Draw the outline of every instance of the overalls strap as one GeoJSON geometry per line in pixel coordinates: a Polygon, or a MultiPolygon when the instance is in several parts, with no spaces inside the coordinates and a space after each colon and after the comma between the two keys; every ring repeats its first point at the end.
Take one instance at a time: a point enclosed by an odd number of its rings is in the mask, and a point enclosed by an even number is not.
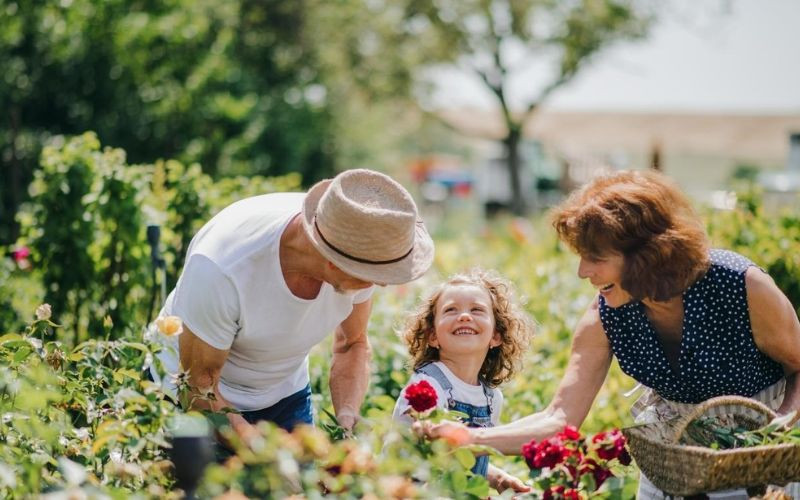
{"type": "MultiPolygon", "coordinates": [[[[416,372],[422,373],[431,377],[438,382],[441,387],[448,393],[448,408],[452,409],[456,402],[453,396],[453,386],[448,378],[436,364],[428,363],[416,369],[416,372]]],[[[492,412],[493,394],[493,389],[486,384],[483,380],[479,380],[480,383],[487,401],[487,405],[490,416],[492,412]]]]}
{"type": "MultiPolygon", "coordinates": [[[[491,419],[493,391],[484,381],[480,381],[485,396],[487,401],[487,406],[474,406],[474,405],[455,400],[453,396],[453,385],[441,369],[435,364],[429,363],[418,368],[416,372],[424,374],[434,379],[448,394],[448,409],[456,411],[465,414],[468,418],[463,422],[470,427],[491,427],[491,419]]],[[[471,469],[474,474],[485,476],[487,475],[489,460],[487,455],[477,456],[475,465],[471,469]]]]}

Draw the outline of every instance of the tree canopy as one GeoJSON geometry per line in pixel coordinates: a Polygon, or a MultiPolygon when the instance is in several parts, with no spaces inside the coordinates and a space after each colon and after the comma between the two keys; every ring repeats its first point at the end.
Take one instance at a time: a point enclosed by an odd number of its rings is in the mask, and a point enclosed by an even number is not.
{"type": "Polygon", "coordinates": [[[408,17],[425,27],[425,36],[435,40],[438,50],[430,52],[431,57],[443,62],[456,64],[477,76],[494,98],[506,129],[504,140],[513,193],[512,210],[518,214],[524,211],[519,171],[520,163],[519,147],[525,123],[553,91],[571,80],[595,55],[616,41],[644,36],[653,18],[642,1],[629,0],[407,0],[408,17]],[[527,89],[523,107],[516,110],[512,104],[509,83],[514,74],[535,61],[550,61],[552,74],[540,89],[527,89]]]}

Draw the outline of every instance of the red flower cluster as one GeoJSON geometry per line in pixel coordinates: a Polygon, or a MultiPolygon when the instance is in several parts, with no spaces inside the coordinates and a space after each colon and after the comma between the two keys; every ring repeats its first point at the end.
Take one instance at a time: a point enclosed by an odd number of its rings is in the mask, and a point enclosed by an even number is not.
{"type": "Polygon", "coordinates": [[[424,412],[435,407],[438,399],[435,389],[426,380],[422,380],[414,384],[409,385],[405,390],[405,397],[412,408],[418,412],[424,412]]]}
{"type": "Polygon", "coordinates": [[[552,468],[567,461],[572,456],[580,457],[580,450],[574,446],[567,446],[573,442],[577,442],[581,440],[581,435],[573,426],[567,426],[562,432],[550,438],[544,440],[538,443],[534,440],[522,446],[522,454],[530,469],[552,468]]]}
{"type": "Polygon", "coordinates": [[[599,457],[605,460],[617,459],[624,465],[629,465],[631,462],[631,458],[626,448],[626,441],[624,436],[619,430],[615,429],[611,431],[598,433],[592,438],[592,442],[596,450],[599,457]]]}
{"type": "Polygon", "coordinates": [[[538,473],[531,475],[535,478],[544,478],[543,499],[578,499],[584,496],[581,488],[586,484],[580,480],[585,474],[594,478],[594,489],[599,489],[607,479],[614,476],[610,469],[610,461],[617,461],[623,465],[630,465],[631,459],[626,447],[625,438],[619,430],[604,432],[586,439],[573,427],[567,426],[561,433],[537,443],[534,439],[522,447],[522,454],[531,470],[550,469],[545,475],[538,473]]]}

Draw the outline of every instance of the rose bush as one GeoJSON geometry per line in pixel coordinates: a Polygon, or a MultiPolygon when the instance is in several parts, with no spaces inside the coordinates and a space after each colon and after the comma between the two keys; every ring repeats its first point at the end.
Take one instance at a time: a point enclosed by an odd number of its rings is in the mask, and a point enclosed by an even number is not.
{"type": "Polygon", "coordinates": [[[522,446],[522,454],[531,471],[531,476],[543,492],[543,499],[572,499],[587,498],[601,488],[607,480],[615,476],[611,469],[618,469],[630,465],[631,459],[626,447],[626,441],[621,432],[616,429],[585,438],[573,427],[567,426],[563,431],[552,437],[539,441],[533,440],[522,446]]]}

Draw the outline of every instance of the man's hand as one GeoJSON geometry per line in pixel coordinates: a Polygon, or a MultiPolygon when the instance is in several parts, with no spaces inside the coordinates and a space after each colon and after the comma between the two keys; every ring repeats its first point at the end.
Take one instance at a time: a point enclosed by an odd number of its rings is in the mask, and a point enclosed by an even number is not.
{"type": "Polygon", "coordinates": [[[344,429],[347,434],[351,434],[355,425],[360,419],[359,415],[355,411],[355,410],[348,406],[346,406],[337,410],[336,418],[339,425],[344,429]]]}
{"type": "Polygon", "coordinates": [[[518,478],[509,474],[503,470],[490,465],[486,475],[490,486],[500,493],[508,489],[510,489],[516,493],[525,493],[531,491],[530,487],[526,485],[518,478]]]}
{"type": "Polygon", "coordinates": [[[471,430],[466,426],[457,422],[443,422],[436,424],[426,421],[418,421],[413,424],[412,428],[417,434],[426,436],[431,439],[443,439],[452,446],[456,447],[468,445],[474,443],[474,438],[471,430]]]}

